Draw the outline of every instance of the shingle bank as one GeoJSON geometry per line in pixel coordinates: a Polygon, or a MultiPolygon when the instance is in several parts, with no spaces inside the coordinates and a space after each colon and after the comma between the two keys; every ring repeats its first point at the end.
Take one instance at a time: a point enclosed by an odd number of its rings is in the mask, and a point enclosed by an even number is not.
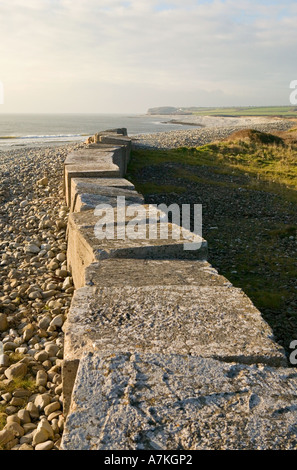
{"type": "Polygon", "coordinates": [[[155,237],[151,236],[149,215],[151,208],[125,177],[131,150],[131,142],[125,128],[101,132],[89,139],[84,148],[70,153],[65,162],[64,176],[66,201],[71,210],[68,227],[68,264],[74,279],[75,291],[68,317],[64,327],[65,341],[63,377],[64,411],[67,417],[61,448],[65,450],[127,450],[150,449],[158,450],[239,449],[297,449],[297,370],[288,367],[284,351],[274,340],[272,331],[248,297],[214,269],[207,261],[207,241],[184,230],[179,238],[172,236],[179,228],[157,214],[155,237]],[[135,221],[135,209],[142,215],[137,220],[138,236],[123,236],[135,221]],[[198,242],[199,250],[185,250],[185,243],[198,242]],[[125,197],[125,212],[117,203],[125,197]],[[112,212],[107,219],[105,209],[112,207],[112,212]],[[168,237],[163,237],[163,229],[167,229],[168,237]],[[106,232],[102,237],[103,224],[106,232]]]}

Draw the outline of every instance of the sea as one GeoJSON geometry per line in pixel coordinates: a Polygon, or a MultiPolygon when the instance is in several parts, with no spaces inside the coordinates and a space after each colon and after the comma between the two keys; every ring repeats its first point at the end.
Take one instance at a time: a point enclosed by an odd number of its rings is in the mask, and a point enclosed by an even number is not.
{"type": "Polygon", "coordinates": [[[135,136],[141,134],[147,134],[192,128],[192,126],[170,123],[168,122],[173,116],[154,116],[148,115],[126,114],[0,114],[0,150],[5,150],[22,147],[32,147],[53,146],[62,145],[67,143],[84,142],[87,137],[104,130],[116,128],[127,128],[128,136],[135,136]]]}

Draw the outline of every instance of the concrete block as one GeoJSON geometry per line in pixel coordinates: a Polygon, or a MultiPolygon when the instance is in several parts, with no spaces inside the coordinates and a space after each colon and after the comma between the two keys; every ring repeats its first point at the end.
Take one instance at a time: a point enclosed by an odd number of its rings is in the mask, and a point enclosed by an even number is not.
{"type": "Polygon", "coordinates": [[[62,450],[149,450],[154,451],[201,450],[296,450],[297,392],[297,369],[277,368],[259,365],[246,365],[221,362],[213,359],[174,354],[166,355],[158,354],[122,352],[105,353],[86,353],[81,360],[73,394],[73,400],[70,412],[67,418],[61,446],[62,450]]]}
{"type": "MultiPolygon", "coordinates": [[[[103,205],[105,204],[116,208],[117,202],[117,197],[89,194],[81,194],[77,195],[77,196],[73,210],[75,212],[89,211],[89,210],[94,209],[99,205],[103,205]]],[[[144,201],[142,199],[135,196],[135,197],[126,199],[126,205],[140,204],[144,201]]]]}
{"type": "MultiPolygon", "coordinates": [[[[111,351],[156,353],[166,355],[177,354],[213,358],[228,362],[236,362],[249,364],[260,363],[277,366],[285,366],[287,362],[283,348],[275,343],[271,329],[247,296],[239,289],[225,285],[208,285],[197,286],[155,285],[153,276],[150,285],[138,286],[134,279],[134,285],[129,285],[129,274],[127,273],[126,285],[117,287],[83,287],[75,291],[70,310],[63,328],[65,336],[63,381],[68,387],[68,394],[64,392],[64,408],[66,413],[69,408],[71,397],[69,391],[74,382],[79,362],[85,352],[104,352],[111,351]]],[[[102,284],[108,283],[107,279],[102,279],[102,284]]]]}
{"type": "Polygon", "coordinates": [[[207,261],[179,260],[161,260],[139,259],[120,259],[112,258],[100,262],[94,263],[87,267],[85,273],[85,285],[97,287],[121,287],[127,285],[135,287],[152,286],[193,286],[197,287],[208,286],[220,286],[231,287],[232,285],[229,280],[219,274],[207,261]]]}
{"type": "Polygon", "coordinates": [[[117,198],[120,196],[125,197],[126,204],[144,204],[144,197],[133,189],[125,189],[114,187],[103,187],[99,185],[96,186],[92,185],[88,188],[86,183],[84,188],[75,187],[75,189],[71,188],[71,203],[70,207],[72,212],[79,212],[83,210],[88,210],[95,209],[100,204],[108,204],[113,207],[117,207],[117,198]],[[90,192],[87,190],[90,189],[90,192]]]}
{"type": "MultiPolygon", "coordinates": [[[[72,213],[69,218],[68,229],[68,268],[72,271],[75,287],[77,288],[84,285],[85,281],[85,268],[94,262],[109,258],[159,259],[182,259],[207,260],[207,242],[202,238],[194,235],[189,231],[180,232],[180,227],[173,224],[159,223],[154,225],[157,229],[156,238],[152,238],[150,232],[152,226],[148,223],[148,219],[139,220],[139,233],[136,232],[138,238],[132,239],[129,233],[125,236],[125,231],[134,229],[130,225],[133,221],[133,216],[129,217],[124,214],[124,218],[120,217],[116,208],[113,213],[114,223],[108,224],[108,229],[112,229],[112,239],[99,239],[97,230],[98,224],[102,221],[101,217],[95,215],[93,211],[86,211],[79,213],[72,213]],[[198,243],[199,249],[189,250],[185,249],[186,243],[194,247],[194,240],[198,243]],[[180,239],[174,239],[171,234],[174,230],[179,232],[180,239]],[[164,238],[162,232],[169,231],[167,240],[164,238]],[[124,231],[123,240],[121,237],[124,231]]],[[[138,206],[144,208],[148,211],[149,205],[138,206]]]]}
{"type": "Polygon", "coordinates": [[[124,145],[126,148],[126,170],[128,165],[129,164],[132,146],[132,140],[130,137],[126,136],[121,136],[104,133],[101,133],[99,137],[99,142],[103,144],[124,145]]]}
{"type": "Polygon", "coordinates": [[[81,178],[76,178],[72,180],[72,191],[78,190],[82,190],[80,191],[92,194],[91,193],[95,192],[100,187],[112,187],[132,190],[136,188],[131,182],[124,178],[86,178],[81,178]]]}
{"type": "Polygon", "coordinates": [[[64,165],[88,164],[106,162],[107,164],[111,162],[118,166],[120,170],[121,177],[123,177],[126,171],[126,148],[122,146],[123,147],[112,147],[108,149],[103,147],[102,149],[99,145],[99,148],[93,149],[87,148],[80,150],[76,150],[67,155],[64,165]]]}
{"type": "Polygon", "coordinates": [[[134,185],[127,180],[123,178],[80,178],[71,178],[71,193],[69,206],[73,212],[74,203],[76,194],[96,194],[101,191],[107,188],[113,188],[126,189],[131,191],[135,189],[134,185]]]}
{"type": "Polygon", "coordinates": [[[114,178],[121,177],[120,168],[111,161],[107,162],[103,161],[102,162],[86,164],[69,164],[64,166],[64,188],[66,203],[69,206],[71,199],[71,182],[72,178],[114,178]]]}
{"type": "MultiPolygon", "coordinates": [[[[119,138],[115,137],[109,137],[109,135],[108,135],[102,140],[105,140],[111,143],[104,143],[100,141],[101,137],[99,135],[98,138],[98,142],[96,143],[89,143],[86,145],[86,149],[95,150],[99,149],[99,150],[111,148],[117,148],[117,149],[121,148],[122,150],[122,155],[124,155],[124,173],[125,175],[130,158],[132,147],[131,139],[123,140],[120,142],[118,142],[119,138]]],[[[114,162],[117,163],[117,161],[115,158],[114,162]]]]}
{"type": "Polygon", "coordinates": [[[114,135],[118,135],[127,136],[127,128],[113,128],[115,129],[110,129],[103,131],[101,131],[97,134],[96,135],[106,134],[106,133],[114,135]]]}
{"type": "Polygon", "coordinates": [[[73,151],[68,154],[64,163],[66,165],[96,163],[99,161],[115,163],[113,161],[114,152],[119,149],[121,154],[122,153],[121,149],[114,147],[110,150],[104,149],[99,149],[93,150],[87,149],[77,150],[73,151]]]}
{"type": "MultiPolygon", "coordinates": [[[[117,202],[117,196],[108,196],[97,194],[77,194],[74,205],[72,209],[73,212],[77,212],[88,211],[94,209],[99,205],[103,205],[105,204],[116,208],[117,202]]],[[[132,198],[132,196],[126,198],[126,205],[139,204],[143,204],[143,198],[139,197],[135,194],[132,198]]]]}
{"type": "Polygon", "coordinates": [[[218,358],[225,361],[237,361],[243,363],[264,363],[272,365],[286,365],[286,358],[282,347],[275,343],[271,329],[247,296],[239,289],[222,285],[198,286],[154,285],[153,278],[150,285],[137,287],[129,285],[128,279],[125,286],[115,287],[84,287],[75,291],[65,328],[65,360],[80,359],[84,351],[105,351],[109,350],[150,352],[166,354],[189,354],[195,356],[218,358]]]}

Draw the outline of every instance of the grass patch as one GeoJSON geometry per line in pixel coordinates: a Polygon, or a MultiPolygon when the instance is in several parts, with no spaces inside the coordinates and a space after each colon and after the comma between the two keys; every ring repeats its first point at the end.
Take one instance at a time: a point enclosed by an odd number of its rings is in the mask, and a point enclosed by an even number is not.
{"type": "Polygon", "coordinates": [[[5,410],[6,406],[0,405],[0,432],[3,429],[6,424],[7,420],[7,415],[5,414],[5,410]]]}
{"type": "Polygon", "coordinates": [[[203,206],[203,235],[209,243],[209,261],[237,287],[241,287],[261,312],[263,317],[270,325],[277,339],[290,354],[289,345],[292,339],[297,339],[297,249],[296,245],[297,235],[297,144],[284,140],[278,143],[271,137],[245,136],[235,140],[221,141],[195,148],[183,148],[168,150],[133,150],[128,170],[130,179],[135,185],[136,189],[146,195],[145,203],[158,203],[158,195],[162,194],[162,201],[168,205],[172,203],[186,204],[190,202],[201,202],[203,206]],[[175,188],[183,188],[180,194],[175,188]],[[219,228],[213,230],[213,225],[219,228]],[[178,198],[172,193],[179,194],[178,198]]]}
{"type": "MultiPolygon", "coordinates": [[[[34,379],[30,377],[26,377],[22,379],[15,379],[5,384],[2,382],[0,382],[0,390],[1,394],[7,393],[11,393],[11,394],[15,391],[19,389],[23,389],[28,391],[32,394],[38,392],[38,388],[34,379]]],[[[0,405],[0,432],[6,424],[7,420],[6,421],[7,416],[5,412],[7,405],[0,405]]],[[[19,409],[23,409],[23,406],[20,406],[19,409]]]]}
{"type": "MultiPolygon", "coordinates": [[[[261,179],[265,182],[276,183],[295,190],[297,189],[297,145],[277,145],[275,142],[270,144],[255,142],[235,141],[203,145],[205,146],[195,148],[183,148],[168,150],[133,150],[132,155],[131,162],[128,169],[128,175],[137,186],[138,175],[144,168],[154,165],[160,166],[166,163],[180,163],[197,167],[202,166],[210,166],[214,168],[219,172],[239,174],[246,173],[255,180],[261,179]]],[[[192,175],[192,182],[197,178],[192,175]]],[[[191,179],[190,174],[185,177],[191,179]]]]}
{"type": "Polygon", "coordinates": [[[252,143],[248,145],[244,142],[233,143],[223,142],[214,148],[207,146],[204,147],[204,153],[206,151],[207,159],[211,165],[217,164],[227,166],[237,172],[243,172],[248,173],[251,177],[265,181],[282,184],[293,189],[297,189],[297,146],[281,146],[274,144],[258,144],[252,143]]]}
{"type": "Polygon", "coordinates": [[[37,388],[36,383],[32,378],[26,378],[26,377],[22,379],[15,379],[11,381],[7,384],[2,383],[4,382],[0,382],[0,391],[4,393],[10,392],[11,393],[17,389],[24,389],[32,392],[33,393],[38,390],[38,386],[37,388]]]}
{"type": "Polygon", "coordinates": [[[11,364],[14,364],[20,361],[25,357],[24,354],[13,352],[9,354],[9,359],[11,364]]]}
{"type": "Polygon", "coordinates": [[[288,237],[296,237],[297,226],[293,225],[286,226],[288,225],[285,226],[282,226],[279,228],[274,229],[267,232],[267,236],[271,237],[272,238],[280,238],[282,239],[288,237]]]}
{"type": "Polygon", "coordinates": [[[252,129],[244,129],[246,130],[241,130],[233,132],[230,136],[223,140],[227,141],[236,142],[236,141],[245,142],[248,144],[252,142],[259,144],[266,144],[270,145],[273,144],[280,145],[284,145],[284,139],[276,135],[259,131],[252,129]]]}

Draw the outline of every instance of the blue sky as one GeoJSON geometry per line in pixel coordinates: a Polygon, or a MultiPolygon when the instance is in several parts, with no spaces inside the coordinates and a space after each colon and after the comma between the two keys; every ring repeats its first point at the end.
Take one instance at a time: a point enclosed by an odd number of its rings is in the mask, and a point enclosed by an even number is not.
{"type": "Polygon", "coordinates": [[[297,3],[292,1],[202,0],[129,0],[9,0],[0,0],[0,78],[5,88],[5,101],[0,108],[0,112],[78,112],[145,113],[148,107],[169,105],[179,106],[289,105],[290,82],[297,78],[295,59],[297,47],[297,3]]]}

